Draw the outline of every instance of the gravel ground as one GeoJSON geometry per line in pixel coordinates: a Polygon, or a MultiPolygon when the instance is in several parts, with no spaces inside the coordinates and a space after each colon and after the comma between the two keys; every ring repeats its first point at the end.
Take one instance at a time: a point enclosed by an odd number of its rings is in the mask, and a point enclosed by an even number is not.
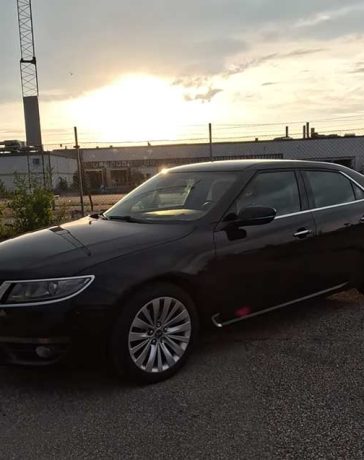
{"type": "Polygon", "coordinates": [[[171,380],[148,387],[139,387],[117,381],[102,364],[88,362],[81,367],[74,364],[51,369],[0,368],[0,459],[186,459],[364,459],[364,381],[363,362],[364,298],[353,290],[330,298],[295,306],[244,322],[229,328],[204,333],[196,351],[185,368],[171,380]]]}
{"type": "MultiPolygon", "coordinates": [[[[125,194],[101,194],[97,195],[92,195],[92,199],[94,203],[94,204],[101,205],[105,204],[110,205],[111,205],[115,203],[122,198],[125,194]]],[[[80,199],[78,195],[74,195],[76,196],[60,196],[56,198],[59,202],[72,204],[73,205],[79,205],[80,199]]],[[[84,198],[85,202],[88,202],[88,196],[84,194],[84,198]]]]}

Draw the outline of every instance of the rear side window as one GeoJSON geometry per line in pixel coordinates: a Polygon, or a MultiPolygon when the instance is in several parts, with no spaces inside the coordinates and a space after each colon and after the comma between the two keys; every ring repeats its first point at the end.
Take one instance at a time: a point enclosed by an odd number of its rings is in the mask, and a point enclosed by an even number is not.
{"type": "Polygon", "coordinates": [[[282,215],[297,212],[301,209],[299,192],[295,174],[293,171],[275,171],[271,172],[258,173],[249,183],[243,191],[236,203],[236,208],[235,212],[237,213],[249,206],[265,206],[273,208],[277,211],[277,215],[282,215]]]}
{"type": "Polygon", "coordinates": [[[360,188],[355,184],[354,183],[352,184],[354,189],[355,195],[357,200],[363,200],[364,198],[364,190],[360,188]]]}
{"type": "Polygon", "coordinates": [[[314,203],[314,207],[317,208],[335,205],[355,201],[354,190],[351,181],[341,174],[336,172],[316,171],[306,171],[305,173],[311,188],[313,195],[314,203]]]}

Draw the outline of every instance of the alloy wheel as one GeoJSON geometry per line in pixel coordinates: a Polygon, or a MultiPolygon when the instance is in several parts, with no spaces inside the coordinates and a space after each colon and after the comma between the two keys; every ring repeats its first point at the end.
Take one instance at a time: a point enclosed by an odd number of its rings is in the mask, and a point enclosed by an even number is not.
{"type": "Polygon", "coordinates": [[[175,365],[184,354],[189,344],[191,337],[191,318],[187,308],[181,301],[171,297],[158,297],[145,304],[137,313],[130,327],[128,340],[129,352],[132,359],[139,369],[149,373],[158,373],[166,371],[175,365]]]}

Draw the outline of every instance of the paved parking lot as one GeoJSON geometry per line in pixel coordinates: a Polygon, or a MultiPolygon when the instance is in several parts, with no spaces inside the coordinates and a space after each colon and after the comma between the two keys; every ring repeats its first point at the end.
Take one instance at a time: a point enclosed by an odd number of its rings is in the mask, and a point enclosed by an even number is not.
{"type": "Polygon", "coordinates": [[[64,367],[40,370],[0,367],[0,459],[102,459],[106,458],[131,459],[211,459],[364,459],[364,374],[363,369],[364,347],[364,297],[352,291],[323,300],[319,300],[266,315],[223,330],[215,330],[204,334],[195,353],[183,371],[171,380],[150,387],[137,387],[116,381],[101,364],[86,363],[81,369],[73,364],[64,367]]]}

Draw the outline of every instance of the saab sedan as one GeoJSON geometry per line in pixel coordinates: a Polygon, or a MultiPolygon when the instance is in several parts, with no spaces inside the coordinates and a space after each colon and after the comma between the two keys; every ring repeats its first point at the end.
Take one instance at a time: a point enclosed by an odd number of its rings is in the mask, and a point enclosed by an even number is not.
{"type": "Polygon", "coordinates": [[[186,165],[162,171],[131,192],[103,214],[89,216],[73,222],[23,235],[0,244],[0,352],[2,361],[9,363],[46,365],[58,362],[81,345],[86,347],[97,344],[104,347],[116,371],[127,378],[148,383],[164,380],[177,372],[186,361],[196,340],[201,322],[208,321],[219,328],[314,297],[331,294],[351,287],[362,289],[364,268],[364,176],[343,166],[316,162],[273,160],[236,160],[186,165]]]}

